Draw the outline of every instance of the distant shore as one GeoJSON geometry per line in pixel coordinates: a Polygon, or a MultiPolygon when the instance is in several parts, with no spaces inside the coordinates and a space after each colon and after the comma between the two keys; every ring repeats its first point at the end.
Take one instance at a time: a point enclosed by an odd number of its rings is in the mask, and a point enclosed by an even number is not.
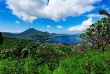
{"type": "Polygon", "coordinates": [[[65,42],[61,41],[63,42],[57,41],[49,41],[49,39],[55,38],[59,38],[68,37],[77,36],[79,35],[68,35],[64,36],[58,36],[50,37],[43,39],[35,39],[36,42],[41,42],[46,43],[44,42],[51,43],[61,43],[67,45],[71,45],[76,44],[78,43],[70,42],[72,43],[65,42]]]}
{"type": "Polygon", "coordinates": [[[79,35],[64,35],[66,36],[62,35],[61,36],[59,35],[57,36],[56,36],[45,38],[42,40],[47,40],[53,38],[57,38],[66,37],[77,36],[79,35]]]}

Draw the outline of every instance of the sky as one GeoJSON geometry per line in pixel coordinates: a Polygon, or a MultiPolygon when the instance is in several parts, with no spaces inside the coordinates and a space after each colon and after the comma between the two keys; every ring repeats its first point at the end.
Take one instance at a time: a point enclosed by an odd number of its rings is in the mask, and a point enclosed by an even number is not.
{"type": "Polygon", "coordinates": [[[22,32],[29,28],[36,28],[34,29],[46,32],[45,31],[50,33],[65,34],[79,34],[83,32],[93,23],[97,21],[106,16],[102,15],[99,15],[98,12],[100,10],[105,10],[108,12],[110,12],[110,8],[109,3],[110,5],[110,0],[0,0],[0,31],[3,32],[8,32],[17,33],[22,32]]]}

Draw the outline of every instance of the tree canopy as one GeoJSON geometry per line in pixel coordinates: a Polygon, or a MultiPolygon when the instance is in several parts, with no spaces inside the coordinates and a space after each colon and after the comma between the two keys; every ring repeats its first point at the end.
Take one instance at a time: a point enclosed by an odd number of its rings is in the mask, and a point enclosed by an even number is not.
{"type": "Polygon", "coordinates": [[[100,15],[104,15],[103,14],[109,17],[107,18],[105,18],[105,17],[100,20],[99,20],[95,23],[91,24],[90,27],[85,30],[86,31],[79,36],[84,39],[93,44],[96,48],[100,49],[101,47],[102,51],[104,51],[104,47],[108,44],[110,43],[110,14],[103,10],[100,10],[99,13],[100,15]]]}
{"type": "Polygon", "coordinates": [[[3,40],[2,33],[0,31],[0,44],[2,44],[3,40]]]}

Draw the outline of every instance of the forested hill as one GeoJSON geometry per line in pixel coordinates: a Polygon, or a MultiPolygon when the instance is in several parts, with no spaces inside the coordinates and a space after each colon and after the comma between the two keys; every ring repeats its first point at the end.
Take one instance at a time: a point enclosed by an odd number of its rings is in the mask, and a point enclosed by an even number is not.
{"type": "Polygon", "coordinates": [[[37,39],[47,37],[53,36],[50,34],[51,33],[39,31],[33,28],[30,28],[28,29],[23,32],[16,34],[5,32],[2,33],[4,37],[5,36],[10,37],[23,38],[23,39],[28,38],[36,38],[37,39]]]}

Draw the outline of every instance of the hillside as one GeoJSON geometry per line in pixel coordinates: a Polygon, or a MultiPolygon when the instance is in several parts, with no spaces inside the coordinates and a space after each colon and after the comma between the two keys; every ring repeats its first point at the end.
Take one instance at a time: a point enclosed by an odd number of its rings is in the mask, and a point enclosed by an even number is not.
{"type": "Polygon", "coordinates": [[[50,33],[46,32],[39,31],[33,28],[30,28],[28,29],[23,32],[16,34],[5,32],[1,33],[4,35],[2,36],[13,37],[25,39],[29,38],[36,39],[41,39],[45,37],[51,37],[52,35],[50,33]]]}

